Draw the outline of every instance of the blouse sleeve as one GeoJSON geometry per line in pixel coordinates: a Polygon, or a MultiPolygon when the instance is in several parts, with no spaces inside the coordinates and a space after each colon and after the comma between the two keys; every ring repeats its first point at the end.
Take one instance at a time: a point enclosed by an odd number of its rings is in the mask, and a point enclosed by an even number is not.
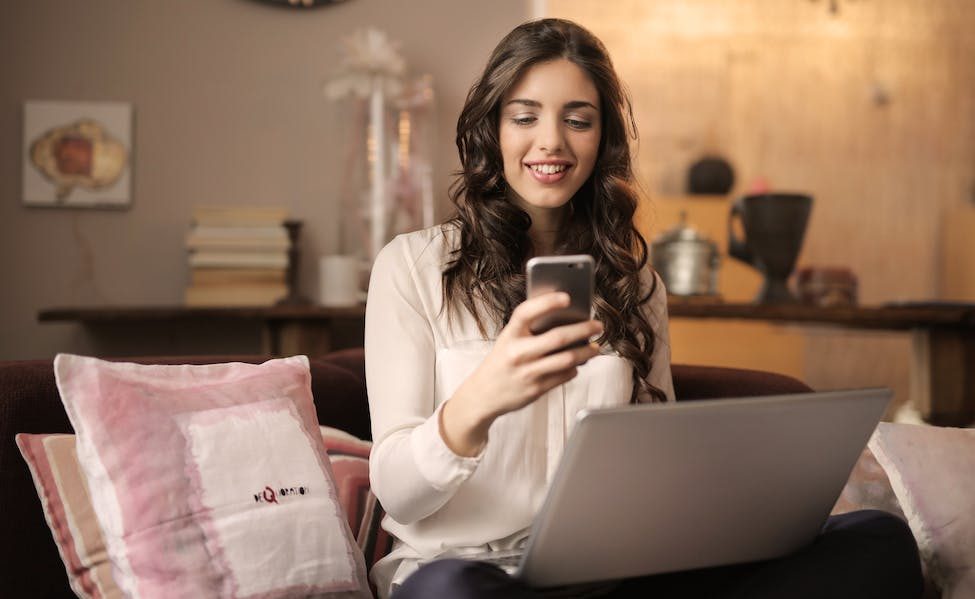
{"type": "MultiPolygon", "coordinates": [[[[668,401],[675,401],[675,395],[671,371],[671,349],[670,344],[667,299],[667,293],[663,282],[659,275],[648,268],[646,272],[651,273],[644,278],[649,279],[648,284],[652,285],[655,279],[655,285],[652,296],[644,306],[645,314],[655,334],[654,346],[651,356],[651,369],[647,377],[649,383],[664,392],[668,401]]],[[[640,401],[648,401],[649,398],[641,397],[640,401]]]]}
{"type": "Polygon", "coordinates": [[[367,388],[374,444],[370,458],[370,476],[371,488],[389,516],[401,524],[409,524],[432,514],[448,501],[475,469],[479,459],[458,456],[447,447],[440,434],[439,408],[435,407],[435,346],[432,327],[418,290],[418,278],[430,273],[419,272],[407,239],[400,237],[395,239],[380,252],[373,265],[367,302],[364,340],[367,388]]]}

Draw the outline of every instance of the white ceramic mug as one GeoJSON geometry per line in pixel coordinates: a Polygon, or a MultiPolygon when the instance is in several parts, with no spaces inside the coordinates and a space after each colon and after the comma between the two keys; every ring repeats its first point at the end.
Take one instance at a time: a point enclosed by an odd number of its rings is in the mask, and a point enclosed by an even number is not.
{"type": "Polygon", "coordinates": [[[327,255],[320,258],[319,263],[319,303],[324,306],[331,307],[353,306],[365,301],[365,293],[359,289],[360,273],[360,261],[357,257],[342,255],[327,255]]]}

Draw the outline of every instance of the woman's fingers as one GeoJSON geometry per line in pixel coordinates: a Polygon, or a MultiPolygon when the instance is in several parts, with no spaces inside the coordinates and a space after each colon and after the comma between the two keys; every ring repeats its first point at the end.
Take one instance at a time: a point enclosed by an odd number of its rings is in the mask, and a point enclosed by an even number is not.
{"type": "Polygon", "coordinates": [[[533,321],[549,312],[568,306],[570,301],[569,294],[562,292],[552,292],[543,294],[526,300],[515,308],[508,324],[505,329],[520,335],[531,334],[530,326],[533,321]]]}
{"type": "Polygon", "coordinates": [[[541,381],[550,376],[561,372],[572,371],[592,358],[599,354],[599,348],[594,342],[585,345],[565,350],[542,357],[525,366],[525,375],[529,380],[541,381]]]}
{"type": "Polygon", "coordinates": [[[517,347],[517,361],[521,363],[545,356],[574,345],[584,345],[590,338],[603,333],[603,327],[600,322],[592,320],[556,327],[546,332],[521,341],[517,347]]]}
{"type": "Polygon", "coordinates": [[[539,394],[539,396],[558,386],[567,382],[576,376],[578,372],[576,367],[566,370],[561,370],[547,375],[538,380],[536,384],[539,394]]]}
{"type": "Polygon", "coordinates": [[[476,380],[477,396],[482,398],[481,408],[486,407],[492,419],[502,414],[524,407],[551,389],[572,379],[577,373],[577,367],[599,353],[598,345],[588,343],[588,339],[603,332],[602,323],[591,320],[555,327],[539,335],[532,334],[530,326],[539,318],[569,305],[569,296],[562,292],[552,292],[526,300],[513,311],[511,319],[499,335],[492,351],[468,381],[476,380]],[[485,396],[491,399],[484,403],[485,396]]]}

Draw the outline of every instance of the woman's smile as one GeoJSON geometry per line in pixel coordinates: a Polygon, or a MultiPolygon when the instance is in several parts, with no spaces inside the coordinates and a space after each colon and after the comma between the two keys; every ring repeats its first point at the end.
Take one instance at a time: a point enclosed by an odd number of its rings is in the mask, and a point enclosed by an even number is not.
{"type": "Polygon", "coordinates": [[[539,183],[546,184],[552,184],[557,183],[565,178],[572,167],[571,163],[564,161],[543,161],[545,162],[525,163],[531,174],[539,183]]]}

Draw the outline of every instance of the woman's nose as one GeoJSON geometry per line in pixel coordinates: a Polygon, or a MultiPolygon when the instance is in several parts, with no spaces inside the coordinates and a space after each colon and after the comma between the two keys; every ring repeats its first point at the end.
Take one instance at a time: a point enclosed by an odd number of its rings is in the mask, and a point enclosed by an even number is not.
{"type": "Polygon", "coordinates": [[[558,119],[545,119],[537,130],[538,134],[537,143],[540,150],[552,153],[562,151],[564,143],[563,132],[558,119]]]}

